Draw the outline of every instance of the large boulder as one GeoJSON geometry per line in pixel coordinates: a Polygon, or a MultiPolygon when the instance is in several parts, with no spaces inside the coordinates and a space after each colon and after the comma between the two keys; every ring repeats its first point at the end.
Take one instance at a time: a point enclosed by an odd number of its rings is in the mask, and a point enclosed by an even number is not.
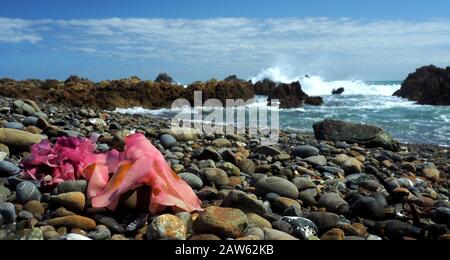
{"type": "Polygon", "coordinates": [[[315,135],[318,140],[333,141],[344,141],[350,143],[356,143],[370,147],[382,147],[389,150],[396,151],[398,150],[398,142],[381,128],[375,126],[360,124],[355,124],[341,121],[331,120],[325,120],[314,124],[313,126],[315,135]]]}
{"type": "Polygon", "coordinates": [[[176,82],[171,76],[166,73],[160,73],[155,80],[155,83],[163,83],[176,84],[176,82]]]}
{"type": "Polygon", "coordinates": [[[415,73],[410,74],[407,79],[403,83],[401,89],[394,93],[395,96],[406,98],[412,101],[415,101],[419,104],[427,105],[446,106],[450,106],[450,67],[443,69],[431,65],[417,69],[415,73]]]}

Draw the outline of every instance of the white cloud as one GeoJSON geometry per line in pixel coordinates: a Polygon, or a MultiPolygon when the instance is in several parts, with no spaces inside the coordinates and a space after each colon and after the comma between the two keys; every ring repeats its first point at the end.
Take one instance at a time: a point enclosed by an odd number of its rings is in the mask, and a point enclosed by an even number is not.
{"type": "Polygon", "coordinates": [[[450,20],[431,20],[418,22],[395,20],[357,20],[349,18],[334,19],[323,17],[316,18],[288,18],[266,19],[228,18],[204,19],[124,19],[46,20],[36,21],[0,18],[0,43],[13,43],[26,42],[43,45],[51,44],[61,46],[62,50],[122,59],[151,59],[165,61],[177,61],[184,64],[203,65],[222,63],[239,67],[239,63],[255,66],[255,70],[281,56],[286,57],[299,63],[313,63],[312,59],[327,60],[329,69],[340,64],[353,64],[353,68],[365,63],[378,64],[395,59],[395,64],[444,63],[450,62],[450,20]]]}

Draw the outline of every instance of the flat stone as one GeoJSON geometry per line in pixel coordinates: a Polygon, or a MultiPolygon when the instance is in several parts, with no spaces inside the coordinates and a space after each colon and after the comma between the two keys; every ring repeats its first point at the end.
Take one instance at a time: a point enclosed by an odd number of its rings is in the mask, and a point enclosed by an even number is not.
{"type": "Polygon", "coordinates": [[[57,227],[63,226],[73,228],[79,228],[85,230],[95,230],[96,226],[96,222],[92,219],[86,217],[75,215],[71,216],[69,216],[58,218],[50,219],[47,224],[57,227]]]}
{"type": "Polygon", "coordinates": [[[45,137],[40,135],[32,134],[24,131],[13,129],[9,129],[1,128],[0,131],[0,143],[4,144],[11,148],[11,147],[21,149],[28,149],[30,146],[41,142],[45,137]]]}
{"type": "Polygon", "coordinates": [[[202,213],[200,215],[194,223],[193,229],[196,234],[214,234],[226,238],[237,238],[242,236],[248,226],[248,218],[241,210],[237,209],[227,208],[209,207],[202,213]]]}
{"type": "Polygon", "coordinates": [[[232,208],[236,208],[241,210],[245,213],[254,213],[260,215],[262,215],[266,214],[267,210],[263,203],[262,202],[250,197],[246,193],[241,191],[236,190],[230,192],[223,202],[223,207],[232,208]]]}
{"type": "Polygon", "coordinates": [[[326,157],[324,156],[318,155],[320,156],[312,156],[305,159],[303,160],[314,167],[321,166],[325,166],[327,163],[326,157]]]}
{"type": "Polygon", "coordinates": [[[167,214],[156,217],[152,222],[149,227],[147,235],[147,240],[186,240],[187,236],[187,227],[181,219],[176,216],[167,214]]]}
{"type": "Polygon", "coordinates": [[[320,207],[323,207],[327,209],[327,211],[339,214],[346,214],[348,213],[350,208],[349,204],[336,193],[330,192],[331,193],[326,193],[321,196],[318,202],[320,207]]]}
{"type": "Polygon", "coordinates": [[[181,173],[179,176],[195,190],[198,190],[202,188],[204,184],[200,177],[194,174],[185,172],[187,173],[181,173]]]}
{"type": "Polygon", "coordinates": [[[292,182],[297,188],[300,191],[307,190],[305,189],[317,188],[311,179],[312,178],[299,177],[297,177],[293,179],[292,182]]]}
{"type": "Polygon", "coordinates": [[[285,179],[278,177],[270,177],[268,178],[264,178],[257,182],[256,187],[256,193],[259,195],[263,196],[269,193],[275,193],[281,196],[293,199],[297,199],[299,193],[297,187],[292,183],[285,179]]]}
{"type": "Polygon", "coordinates": [[[282,154],[282,152],[275,148],[270,146],[262,145],[257,147],[256,147],[254,151],[256,153],[262,154],[268,156],[273,156],[271,157],[282,154]]]}
{"type": "Polygon", "coordinates": [[[6,161],[0,161],[0,177],[10,177],[19,174],[21,170],[16,164],[6,161]]]}
{"type": "Polygon", "coordinates": [[[14,122],[8,122],[2,127],[9,129],[23,130],[24,129],[24,125],[22,123],[14,122]]]}
{"type": "Polygon", "coordinates": [[[232,144],[228,139],[222,138],[218,138],[220,139],[217,139],[212,142],[214,146],[219,147],[217,148],[230,147],[232,146],[232,144]]]}
{"type": "Polygon", "coordinates": [[[64,193],[76,192],[80,192],[84,194],[86,193],[87,185],[87,181],[85,180],[76,180],[74,181],[66,181],[57,185],[57,190],[59,194],[64,193]]]}
{"type": "Polygon", "coordinates": [[[292,152],[292,156],[296,157],[305,158],[311,157],[314,156],[318,156],[320,153],[319,149],[318,149],[315,147],[308,145],[300,145],[302,146],[297,146],[292,152]]]}

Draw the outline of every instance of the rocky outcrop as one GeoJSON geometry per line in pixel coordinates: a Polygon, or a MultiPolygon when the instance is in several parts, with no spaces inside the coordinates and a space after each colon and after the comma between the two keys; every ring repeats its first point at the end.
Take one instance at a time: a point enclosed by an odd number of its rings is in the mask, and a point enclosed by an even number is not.
{"type": "Polygon", "coordinates": [[[313,126],[315,135],[318,140],[331,141],[344,141],[350,143],[357,143],[370,148],[375,147],[382,147],[389,150],[396,151],[398,150],[398,142],[382,129],[378,127],[369,125],[359,124],[355,124],[341,121],[331,120],[325,120],[314,124],[313,126]]]}
{"type": "Polygon", "coordinates": [[[255,92],[257,95],[261,95],[268,96],[269,104],[271,104],[273,100],[279,100],[280,104],[280,108],[295,108],[303,106],[305,104],[310,105],[319,106],[323,104],[323,99],[320,97],[311,97],[306,94],[302,89],[300,82],[294,82],[290,84],[281,83],[277,83],[266,78],[265,80],[258,82],[254,85],[255,92]]]}
{"type": "Polygon", "coordinates": [[[177,83],[171,76],[166,73],[160,73],[155,80],[155,83],[162,83],[175,84],[177,83]]]}
{"type": "Polygon", "coordinates": [[[333,95],[342,95],[345,91],[345,89],[343,88],[339,88],[337,89],[333,89],[332,94],[333,95]]]}
{"type": "Polygon", "coordinates": [[[417,69],[415,73],[410,74],[407,79],[403,83],[401,89],[394,93],[395,96],[406,98],[412,101],[415,101],[419,104],[427,105],[446,106],[450,106],[450,66],[444,69],[431,65],[417,69]]]}

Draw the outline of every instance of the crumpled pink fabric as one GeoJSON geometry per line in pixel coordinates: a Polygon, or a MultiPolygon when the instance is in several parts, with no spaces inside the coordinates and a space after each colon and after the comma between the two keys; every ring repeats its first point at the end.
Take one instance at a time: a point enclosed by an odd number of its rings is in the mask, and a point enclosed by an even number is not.
{"type": "Polygon", "coordinates": [[[65,137],[59,138],[54,146],[47,140],[31,147],[31,156],[23,160],[21,164],[27,174],[32,178],[40,181],[45,185],[51,185],[70,180],[75,180],[83,178],[89,181],[87,195],[91,200],[93,207],[100,208],[106,207],[114,211],[122,194],[145,185],[152,187],[152,193],[149,194],[151,203],[149,209],[150,213],[157,213],[169,207],[176,211],[202,211],[201,203],[190,186],[175,174],[162,155],[143,134],[136,134],[125,138],[125,150],[121,153],[116,150],[100,154],[95,154],[97,135],[87,139],[65,137]],[[46,183],[44,179],[48,175],[52,175],[52,181],[46,183]]]}
{"type": "Polygon", "coordinates": [[[98,136],[94,136],[90,139],[70,137],[64,137],[58,138],[56,144],[52,147],[51,143],[47,140],[43,140],[42,142],[31,147],[31,155],[21,162],[21,166],[25,169],[25,173],[33,179],[38,180],[44,185],[55,185],[70,180],[76,180],[81,178],[84,168],[95,162],[95,158],[94,154],[95,148],[95,143],[98,136]],[[44,180],[47,175],[52,177],[51,181],[44,180]]]}
{"type": "Polygon", "coordinates": [[[149,210],[152,213],[157,213],[169,207],[176,211],[185,211],[189,212],[198,211],[202,211],[201,203],[190,186],[175,174],[162,155],[148,140],[143,134],[137,134],[129,136],[125,140],[125,149],[123,153],[112,151],[106,154],[96,155],[96,162],[84,170],[83,176],[89,180],[88,195],[91,199],[93,207],[101,208],[106,207],[115,211],[121,195],[144,185],[148,185],[152,188],[152,192],[149,196],[151,202],[149,210]],[[108,177],[113,173],[112,178],[108,177]]]}

